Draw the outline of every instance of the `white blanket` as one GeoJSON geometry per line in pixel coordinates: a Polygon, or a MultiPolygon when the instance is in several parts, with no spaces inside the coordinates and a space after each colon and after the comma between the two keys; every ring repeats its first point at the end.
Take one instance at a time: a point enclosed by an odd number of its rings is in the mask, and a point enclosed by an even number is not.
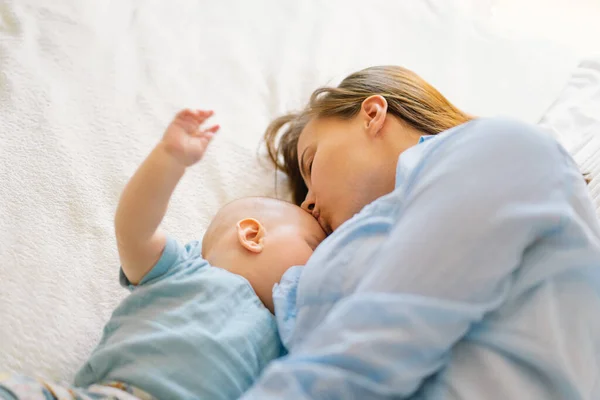
{"type": "Polygon", "coordinates": [[[597,213],[600,217],[600,56],[584,59],[573,72],[567,84],[554,103],[538,123],[551,132],[573,156],[583,172],[588,174],[592,180],[589,185],[590,194],[596,206],[597,213]]]}
{"type": "MultiPolygon", "coordinates": [[[[57,379],[70,379],[99,339],[102,327],[126,292],[117,283],[118,260],[113,231],[113,215],[122,187],[159,138],[174,112],[183,107],[212,108],[222,129],[202,163],[190,170],[178,188],[163,226],[182,241],[198,238],[213,213],[227,200],[248,195],[275,195],[275,174],[267,164],[257,162],[258,142],[267,123],[278,114],[303,104],[312,90],[323,84],[334,84],[347,73],[374,64],[401,64],[418,72],[462,108],[476,115],[506,114],[536,123],[562,90],[577,61],[571,51],[540,39],[503,37],[487,26],[488,18],[474,18],[469,2],[439,0],[421,1],[257,1],[200,2],[196,1],[18,1],[0,3],[0,369],[44,374],[57,379]]],[[[284,184],[279,176],[279,195],[284,184]]]]}

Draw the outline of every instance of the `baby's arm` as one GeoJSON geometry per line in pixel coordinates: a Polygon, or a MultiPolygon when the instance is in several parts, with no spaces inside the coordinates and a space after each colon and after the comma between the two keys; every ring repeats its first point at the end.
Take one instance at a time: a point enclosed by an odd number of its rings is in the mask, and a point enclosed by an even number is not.
{"type": "Polygon", "coordinates": [[[166,131],[162,139],[138,169],[126,186],[121,196],[115,217],[115,230],[120,260],[124,274],[132,284],[138,284],[159,259],[165,246],[166,236],[159,228],[173,191],[187,168],[201,159],[212,137],[220,127],[216,126],[201,130],[200,125],[212,115],[212,111],[196,111],[184,110],[177,115],[166,131]]]}

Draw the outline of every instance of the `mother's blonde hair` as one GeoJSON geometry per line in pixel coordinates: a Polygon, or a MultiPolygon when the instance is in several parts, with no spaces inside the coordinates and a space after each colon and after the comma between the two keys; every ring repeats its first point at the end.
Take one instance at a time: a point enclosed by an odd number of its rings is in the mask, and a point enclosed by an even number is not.
{"type": "Polygon", "coordinates": [[[298,139],[306,123],[311,119],[332,117],[350,119],[358,114],[365,99],[373,95],[382,95],[388,103],[388,112],[410,126],[425,134],[434,135],[473,119],[449,102],[442,94],[412,71],[398,66],[376,66],[359,71],[348,76],[336,87],[322,87],[313,92],[305,109],[297,113],[291,113],[275,119],[268,127],[264,135],[264,139],[270,160],[288,176],[294,202],[300,205],[308,192],[299,170],[297,150],[298,139]]]}

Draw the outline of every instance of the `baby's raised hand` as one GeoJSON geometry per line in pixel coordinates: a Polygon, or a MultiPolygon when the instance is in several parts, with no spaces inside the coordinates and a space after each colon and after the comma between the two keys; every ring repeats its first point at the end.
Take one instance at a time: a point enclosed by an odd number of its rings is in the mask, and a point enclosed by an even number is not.
{"type": "Polygon", "coordinates": [[[213,111],[198,110],[194,111],[187,109],[178,113],[163,135],[162,142],[168,152],[186,167],[197,163],[203,156],[210,141],[219,128],[219,126],[215,125],[202,130],[202,124],[213,115],[213,111]]]}

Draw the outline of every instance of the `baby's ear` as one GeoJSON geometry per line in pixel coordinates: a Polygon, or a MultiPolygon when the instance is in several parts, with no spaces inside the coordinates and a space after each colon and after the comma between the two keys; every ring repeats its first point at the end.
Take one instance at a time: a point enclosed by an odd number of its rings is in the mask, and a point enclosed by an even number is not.
{"type": "Polygon", "coordinates": [[[260,253],[263,249],[263,238],[265,234],[265,228],[259,221],[253,218],[246,218],[238,221],[237,226],[238,239],[241,245],[249,251],[255,253],[260,253]]]}

